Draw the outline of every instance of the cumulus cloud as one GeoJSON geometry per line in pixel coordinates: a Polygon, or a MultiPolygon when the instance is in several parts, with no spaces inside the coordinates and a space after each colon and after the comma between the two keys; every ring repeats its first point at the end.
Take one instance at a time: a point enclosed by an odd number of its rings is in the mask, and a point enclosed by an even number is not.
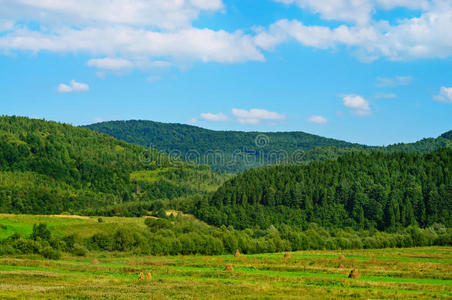
{"type": "Polygon", "coordinates": [[[58,89],[59,92],[62,93],[83,92],[88,92],[90,89],[89,85],[84,83],[76,82],[75,80],[71,80],[70,84],[69,85],[65,84],[59,84],[58,89]]]}
{"type": "Polygon", "coordinates": [[[221,113],[216,114],[210,113],[201,113],[201,116],[203,120],[210,121],[219,122],[228,120],[228,118],[225,114],[221,113]]]}
{"type": "Polygon", "coordinates": [[[313,123],[320,124],[324,124],[328,122],[328,121],[329,120],[324,117],[319,115],[315,115],[310,117],[309,117],[308,121],[313,123]]]}
{"type": "Polygon", "coordinates": [[[372,3],[367,0],[292,0],[274,0],[277,2],[288,4],[295,4],[304,9],[309,9],[318,14],[324,19],[329,20],[337,20],[363,24],[370,22],[370,15],[373,9],[372,3]]]}
{"type": "Polygon", "coordinates": [[[100,0],[96,1],[82,0],[0,0],[0,50],[11,51],[86,53],[93,56],[87,65],[108,71],[115,71],[134,68],[149,69],[156,60],[174,64],[186,65],[195,62],[237,63],[251,61],[265,61],[264,53],[289,40],[294,40],[306,47],[325,49],[347,48],[362,61],[370,62],[383,56],[391,60],[411,60],[421,58],[444,58],[452,55],[452,1],[442,0],[273,0],[281,3],[296,5],[302,9],[319,15],[323,19],[335,22],[324,25],[305,24],[299,20],[279,20],[266,28],[256,27],[253,34],[238,30],[233,32],[220,29],[198,28],[193,24],[203,12],[220,13],[226,8],[221,0],[100,0]],[[380,10],[389,10],[402,7],[419,11],[418,16],[397,20],[374,20],[373,15],[380,10]]]}
{"type": "Polygon", "coordinates": [[[343,103],[345,107],[350,108],[352,113],[359,116],[363,116],[371,114],[371,110],[370,107],[369,102],[362,97],[362,96],[352,94],[350,95],[345,95],[342,97],[343,103]]]}
{"type": "Polygon", "coordinates": [[[254,44],[251,36],[240,31],[230,32],[223,30],[213,30],[206,28],[197,28],[192,25],[202,11],[215,12],[222,11],[224,7],[222,0],[133,0],[101,0],[97,1],[77,0],[54,1],[50,0],[0,0],[0,18],[13,17],[18,23],[8,32],[0,36],[0,50],[12,51],[51,52],[81,52],[106,57],[90,59],[86,64],[100,69],[116,71],[133,68],[146,68],[158,66],[162,59],[183,63],[197,61],[206,62],[235,63],[249,61],[263,61],[264,57],[259,48],[254,44]],[[23,21],[36,22],[45,25],[37,28],[23,21]],[[156,64],[155,59],[159,60],[156,64]]]}
{"type": "MultiPolygon", "coordinates": [[[[305,46],[323,49],[335,48],[339,46],[346,46],[361,60],[369,62],[384,56],[392,60],[411,60],[421,58],[444,58],[452,55],[452,31],[448,29],[452,27],[452,2],[443,0],[425,1],[417,1],[389,0],[385,1],[343,0],[339,1],[333,0],[324,1],[292,0],[274,0],[285,3],[294,3],[303,8],[317,9],[323,18],[339,21],[348,21],[341,13],[342,9],[332,9],[337,6],[343,8],[347,12],[353,12],[358,7],[366,7],[371,4],[370,13],[380,8],[385,9],[391,9],[397,7],[403,7],[421,10],[420,17],[400,19],[393,25],[385,20],[379,21],[353,13],[356,17],[355,24],[341,24],[334,27],[328,26],[307,25],[297,20],[280,20],[271,25],[267,30],[260,30],[255,37],[255,43],[264,49],[271,49],[289,39],[294,39],[305,46]],[[332,14],[328,13],[331,8],[332,14]]],[[[370,11],[366,9],[362,11],[370,11]]]]}
{"type": "Polygon", "coordinates": [[[446,103],[452,103],[452,87],[441,87],[440,89],[440,93],[433,98],[437,101],[438,101],[446,103]]]}
{"type": "Polygon", "coordinates": [[[198,18],[201,11],[218,11],[224,8],[221,0],[190,0],[186,1],[176,0],[99,0],[94,1],[88,0],[66,0],[62,1],[46,0],[3,0],[0,2],[2,9],[0,15],[13,16],[23,19],[31,19],[42,23],[49,24],[68,23],[76,25],[89,25],[120,24],[138,26],[151,26],[163,29],[172,29],[184,27],[190,27],[192,21],[198,18]]]}
{"type": "Polygon", "coordinates": [[[264,120],[270,121],[281,120],[285,119],[285,115],[280,114],[276,112],[272,112],[264,109],[253,109],[249,110],[233,108],[232,113],[236,118],[239,123],[246,124],[257,124],[264,120]]]}
{"type": "Polygon", "coordinates": [[[378,77],[376,81],[376,86],[381,87],[389,87],[404,86],[408,85],[412,82],[413,78],[410,76],[397,76],[393,78],[390,78],[378,77]]]}
{"type": "MultiPolygon", "coordinates": [[[[111,56],[136,58],[145,57],[165,57],[183,60],[198,60],[204,62],[216,62],[231,63],[252,60],[261,61],[265,58],[256,47],[251,37],[239,31],[231,33],[222,30],[216,31],[205,29],[189,28],[175,32],[157,32],[141,29],[119,26],[120,27],[74,29],[70,28],[64,28],[50,34],[25,29],[17,30],[0,38],[0,49],[15,50],[29,50],[35,52],[41,51],[62,52],[75,52],[80,51],[111,56]]],[[[129,65],[126,59],[107,59],[91,61],[91,64],[106,66],[111,65],[129,65]]]]}

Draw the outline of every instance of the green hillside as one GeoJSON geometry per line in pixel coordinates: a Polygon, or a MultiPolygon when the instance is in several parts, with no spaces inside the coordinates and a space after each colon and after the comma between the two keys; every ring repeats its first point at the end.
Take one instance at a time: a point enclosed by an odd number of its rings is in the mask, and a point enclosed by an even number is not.
{"type": "Polygon", "coordinates": [[[139,201],[150,201],[212,191],[223,182],[224,176],[210,171],[208,167],[192,165],[173,160],[155,150],[117,140],[111,136],[94,132],[88,129],[74,127],[70,125],[18,117],[2,116],[0,120],[0,212],[17,213],[32,213],[51,214],[65,212],[77,212],[88,209],[139,201]]]}
{"type": "Polygon", "coordinates": [[[391,145],[384,147],[373,147],[345,142],[300,132],[274,132],[268,133],[228,131],[215,131],[187,125],[162,123],[150,121],[136,121],[116,121],[99,123],[87,126],[92,130],[108,134],[116,138],[132,143],[145,146],[151,146],[170,155],[188,161],[210,165],[213,169],[232,172],[242,171],[246,169],[278,163],[289,164],[311,161],[334,159],[347,153],[364,151],[369,152],[376,150],[389,153],[400,152],[416,152],[423,153],[430,152],[443,147],[452,147],[452,131],[444,134],[437,138],[428,138],[412,143],[403,143],[391,145]]]}
{"type": "Polygon", "coordinates": [[[113,121],[94,124],[86,127],[99,132],[106,133],[114,137],[128,142],[145,146],[150,146],[184,160],[189,160],[209,165],[216,170],[235,172],[290,159],[302,160],[305,152],[320,147],[335,147],[339,149],[353,147],[362,149],[363,146],[333,139],[326,138],[302,132],[272,132],[268,133],[228,131],[215,131],[187,125],[177,124],[169,124],[150,121],[113,121]]]}
{"type": "Polygon", "coordinates": [[[197,204],[194,213],[200,218],[211,224],[220,225],[231,225],[237,228],[261,227],[289,225],[305,229],[310,223],[314,222],[328,228],[338,228],[350,227],[360,230],[364,229],[392,231],[412,225],[426,227],[438,222],[448,227],[452,226],[452,149],[443,148],[427,154],[421,155],[417,153],[397,153],[387,154],[376,152],[370,154],[360,153],[351,153],[343,155],[336,160],[318,162],[297,166],[276,166],[249,170],[228,181],[213,194],[197,204]]]}

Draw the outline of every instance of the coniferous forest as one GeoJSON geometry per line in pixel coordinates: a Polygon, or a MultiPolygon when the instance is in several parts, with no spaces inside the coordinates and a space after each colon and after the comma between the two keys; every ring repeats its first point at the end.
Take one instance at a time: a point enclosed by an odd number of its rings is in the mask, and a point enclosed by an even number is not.
{"type": "Polygon", "coordinates": [[[413,225],[425,227],[438,222],[451,227],[452,195],[452,150],[444,148],[423,155],[415,153],[396,153],[388,154],[376,152],[370,154],[360,153],[352,153],[344,155],[335,160],[315,162],[299,166],[278,166],[261,168],[247,171],[228,181],[214,193],[198,203],[196,212],[199,217],[215,225],[232,225],[237,228],[244,228],[258,226],[265,228],[272,224],[286,224],[305,229],[309,223],[314,222],[325,227],[351,227],[355,229],[376,229],[384,231],[391,231],[413,225]]]}

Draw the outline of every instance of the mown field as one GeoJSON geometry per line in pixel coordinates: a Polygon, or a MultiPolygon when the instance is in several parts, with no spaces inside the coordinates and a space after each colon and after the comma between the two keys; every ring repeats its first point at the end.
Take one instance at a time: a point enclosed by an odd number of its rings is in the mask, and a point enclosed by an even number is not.
{"type": "Polygon", "coordinates": [[[290,258],[284,258],[282,254],[227,256],[205,257],[201,256],[151,257],[138,257],[131,255],[106,255],[102,253],[90,253],[89,257],[78,258],[69,256],[57,261],[44,260],[33,256],[23,257],[0,257],[0,299],[239,299],[325,299],[329,298],[382,299],[452,299],[452,248],[431,248],[370,250],[350,251],[308,251],[292,253],[290,258]],[[362,276],[358,279],[347,279],[351,268],[358,268],[362,276]],[[152,280],[137,280],[140,272],[152,274],[152,280]],[[223,271],[227,264],[233,265],[234,271],[223,271]],[[345,255],[345,261],[340,261],[339,254],[345,255]],[[342,263],[345,268],[337,268],[342,263]]]}
{"type": "MultiPolygon", "coordinates": [[[[89,252],[84,258],[65,254],[60,260],[47,260],[35,255],[0,257],[0,299],[335,299],[452,299],[452,247],[425,247],[400,249],[321,251],[304,251],[290,253],[291,258],[284,258],[284,253],[255,255],[191,256],[137,256],[132,253],[89,252]],[[362,278],[348,279],[351,269],[359,269],[362,278]],[[138,280],[140,272],[152,274],[152,280],[138,280]],[[227,265],[232,265],[233,271],[224,271],[227,265]]],[[[12,232],[31,233],[33,223],[46,222],[55,235],[63,235],[68,233],[91,234],[95,231],[108,231],[118,226],[144,226],[140,218],[103,218],[102,224],[95,218],[0,215],[0,223],[7,227],[0,230],[1,239],[12,232]]]]}

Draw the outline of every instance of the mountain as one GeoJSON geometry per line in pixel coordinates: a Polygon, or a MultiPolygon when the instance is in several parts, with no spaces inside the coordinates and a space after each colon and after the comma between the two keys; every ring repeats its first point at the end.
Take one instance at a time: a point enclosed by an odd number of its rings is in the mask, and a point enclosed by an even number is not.
{"type": "Polygon", "coordinates": [[[351,227],[358,230],[366,229],[391,231],[413,225],[424,227],[437,223],[450,227],[452,223],[452,149],[443,148],[423,155],[416,153],[347,153],[335,160],[312,162],[308,164],[296,166],[275,166],[248,170],[228,181],[214,193],[196,204],[194,211],[197,217],[211,224],[231,226],[240,229],[256,227],[267,228],[271,225],[279,227],[286,225],[306,229],[310,223],[314,222],[327,228],[340,228],[351,227]]]}
{"type": "Polygon", "coordinates": [[[116,121],[97,123],[86,127],[98,132],[106,133],[120,140],[144,146],[151,146],[168,154],[186,160],[210,165],[214,169],[224,171],[235,172],[290,159],[301,161],[307,151],[320,147],[333,147],[337,149],[352,148],[361,149],[366,147],[360,145],[300,132],[265,132],[213,131],[194,126],[178,124],[169,124],[150,121],[116,121]]]}
{"type": "Polygon", "coordinates": [[[441,135],[441,137],[445,139],[452,140],[452,130],[450,131],[449,131],[441,135]]]}
{"type": "Polygon", "coordinates": [[[302,132],[250,132],[228,131],[216,131],[188,125],[131,120],[132,121],[115,121],[96,123],[86,127],[98,132],[105,133],[124,141],[144,146],[150,146],[166,153],[172,157],[176,157],[186,161],[190,161],[209,165],[216,170],[231,172],[237,172],[256,167],[269,165],[277,163],[284,164],[295,164],[303,162],[333,159],[350,152],[367,152],[380,151],[390,153],[401,152],[416,152],[423,153],[430,152],[443,147],[452,147],[452,131],[444,134],[437,138],[428,138],[412,143],[403,143],[391,145],[384,147],[372,147],[323,137],[302,132]]]}
{"type": "Polygon", "coordinates": [[[224,181],[224,176],[213,172],[206,166],[198,166],[172,159],[156,150],[120,141],[106,134],[101,134],[85,128],[74,127],[70,125],[19,117],[1,116],[0,121],[0,212],[13,213],[53,214],[64,212],[79,212],[83,210],[134,202],[151,201],[158,199],[172,198],[213,191],[224,181]]]}

